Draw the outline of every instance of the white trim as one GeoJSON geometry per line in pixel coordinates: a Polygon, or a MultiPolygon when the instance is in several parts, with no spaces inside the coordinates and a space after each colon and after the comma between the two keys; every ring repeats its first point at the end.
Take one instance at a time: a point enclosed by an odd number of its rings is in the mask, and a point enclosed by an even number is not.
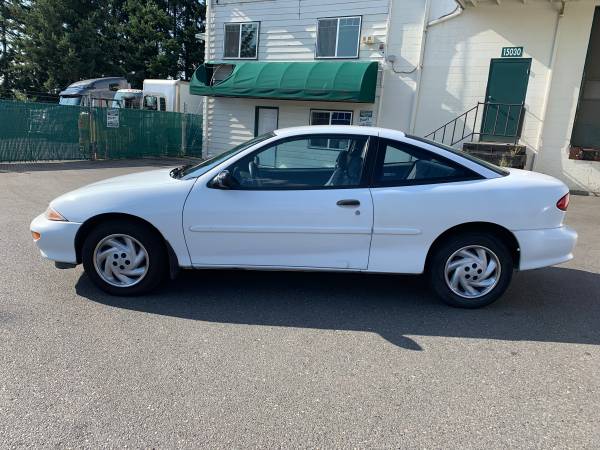
{"type": "Polygon", "coordinates": [[[260,21],[248,21],[246,22],[227,22],[223,23],[223,50],[222,54],[224,60],[254,60],[258,59],[259,38],[260,34],[260,21]],[[256,38],[255,55],[251,57],[241,57],[242,33],[242,25],[252,24],[256,26],[256,38]],[[238,25],[238,49],[237,56],[225,56],[226,42],[227,33],[226,28],[229,25],[238,25]]]}
{"type": "Polygon", "coordinates": [[[354,16],[324,17],[317,19],[316,37],[315,48],[315,59],[355,59],[359,58],[360,50],[360,41],[362,29],[362,15],[356,15],[354,16]],[[359,19],[359,26],[357,36],[356,54],[353,56],[338,56],[339,35],[340,31],[340,19],[359,19]],[[318,53],[319,45],[318,47],[319,37],[319,25],[320,21],[325,20],[333,20],[336,19],[336,31],[335,54],[334,56],[319,56],[318,53]]]}
{"type": "Polygon", "coordinates": [[[417,228],[405,227],[373,227],[373,234],[378,235],[417,235],[422,234],[422,230],[417,228]]]}
{"type": "MultiPolygon", "coordinates": [[[[331,126],[332,118],[333,113],[350,113],[350,124],[347,125],[352,125],[353,121],[353,110],[332,110],[314,109],[310,109],[309,112],[310,117],[309,118],[309,125],[313,126],[312,125],[313,112],[329,113],[329,121],[328,125],[331,126]]],[[[343,151],[344,149],[330,147],[330,140],[331,139],[327,138],[328,145],[327,147],[317,146],[310,145],[309,148],[321,149],[326,150],[343,151]]]]}
{"type": "Polygon", "coordinates": [[[225,225],[195,225],[188,228],[191,232],[197,232],[234,233],[273,233],[296,234],[300,233],[323,234],[347,234],[360,235],[371,234],[371,227],[319,227],[297,226],[247,226],[225,225]]]}
{"type": "Polygon", "coordinates": [[[331,124],[332,118],[332,113],[349,113],[350,115],[350,124],[347,125],[352,125],[353,119],[353,111],[351,110],[330,110],[314,108],[310,108],[310,114],[309,123],[312,127],[312,116],[313,112],[321,112],[328,113],[331,115],[329,117],[329,121],[328,125],[333,125],[331,124]]]}

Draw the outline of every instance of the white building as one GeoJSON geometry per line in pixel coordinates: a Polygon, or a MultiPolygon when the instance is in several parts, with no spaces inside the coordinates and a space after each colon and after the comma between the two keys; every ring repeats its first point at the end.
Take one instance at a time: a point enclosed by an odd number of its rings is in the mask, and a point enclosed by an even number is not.
{"type": "Polygon", "coordinates": [[[545,0],[418,0],[245,0],[207,0],[206,65],[198,69],[191,91],[207,96],[204,113],[204,154],[214,155],[270,129],[307,124],[344,123],[384,126],[424,137],[446,123],[450,124],[434,137],[453,144],[458,147],[468,141],[515,142],[527,149],[527,167],[559,177],[575,190],[600,192],[600,130],[600,14],[595,0],[556,2],[545,0]],[[453,120],[469,110],[469,115],[453,120]]]}

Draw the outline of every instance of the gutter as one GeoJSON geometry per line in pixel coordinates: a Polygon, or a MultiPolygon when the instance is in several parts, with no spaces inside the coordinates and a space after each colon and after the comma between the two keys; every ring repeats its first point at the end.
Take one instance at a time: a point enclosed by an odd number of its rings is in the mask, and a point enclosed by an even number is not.
{"type": "MultiPolygon", "coordinates": [[[[202,145],[201,158],[208,158],[209,144],[209,118],[208,99],[205,95],[202,100],[203,121],[202,128],[203,128],[202,145]]],[[[204,60],[205,62],[210,60],[210,40],[212,37],[211,25],[212,13],[212,4],[213,0],[206,0],[205,3],[206,6],[205,11],[205,38],[204,42],[205,48],[205,53],[204,60]]]]}
{"type": "Polygon", "coordinates": [[[531,164],[531,170],[533,170],[537,159],[536,156],[540,149],[540,141],[541,141],[545,125],[548,106],[548,101],[552,85],[556,57],[560,32],[560,27],[561,19],[565,14],[566,1],[562,0],[560,8],[557,12],[557,16],[554,29],[553,40],[549,64],[549,72],[547,76],[545,93],[541,116],[543,121],[538,137],[537,147],[536,151],[533,155],[533,160],[531,164]]]}
{"type": "Polygon", "coordinates": [[[431,0],[426,0],[425,11],[423,26],[420,54],[417,73],[415,94],[411,116],[410,126],[409,128],[411,133],[413,133],[416,125],[416,118],[420,101],[421,83],[423,68],[423,64],[427,40],[427,35],[429,28],[459,16],[464,10],[463,0],[455,0],[457,5],[453,11],[430,21],[428,21],[431,4],[431,0]]]}

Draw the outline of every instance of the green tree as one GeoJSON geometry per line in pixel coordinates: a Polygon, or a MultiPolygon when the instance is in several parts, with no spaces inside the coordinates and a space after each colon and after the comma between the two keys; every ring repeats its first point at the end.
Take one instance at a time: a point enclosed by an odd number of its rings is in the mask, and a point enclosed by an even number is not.
{"type": "MultiPolygon", "coordinates": [[[[55,92],[78,80],[107,76],[126,76],[134,87],[141,87],[144,78],[190,78],[195,67],[203,61],[203,43],[196,38],[196,34],[202,30],[205,11],[204,3],[197,0],[2,0],[6,4],[20,5],[19,28],[7,43],[0,65],[0,78],[7,79],[6,73],[11,73],[12,87],[24,90],[55,92]]],[[[10,29],[14,21],[0,18],[0,51],[2,48],[2,29],[10,29]]],[[[17,17],[4,9],[0,9],[4,17],[17,17]]]]}
{"type": "Polygon", "coordinates": [[[23,1],[19,0],[2,0],[0,3],[0,90],[5,91],[10,90],[13,86],[14,78],[12,72],[15,62],[15,57],[17,53],[15,42],[23,33],[23,18],[27,10],[27,8],[23,1]]]}
{"type": "Polygon", "coordinates": [[[125,67],[132,85],[140,87],[144,78],[176,78],[190,79],[195,67],[204,60],[203,44],[196,38],[196,34],[202,29],[205,11],[204,4],[194,0],[126,0],[123,9],[125,14],[121,21],[121,27],[124,45],[122,53],[125,67]]]}
{"type": "Polygon", "coordinates": [[[166,10],[154,0],[145,1],[141,0],[127,0],[124,6],[127,20],[121,23],[122,47],[123,64],[127,71],[129,80],[134,87],[141,87],[144,78],[165,78],[177,72],[178,54],[178,46],[176,41],[169,32],[170,18],[166,10]]]}
{"type": "Polygon", "coordinates": [[[198,64],[204,61],[204,42],[199,40],[196,36],[200,31],[204,31],[205,9],[205,2],[182,0],[172,0],[168,2],[174,26],[173,31],[175,38],[178,42],[180,59],[179,64],[179,70],[184,79],[189,80],[198,64]]]}
{"type": "Polygon", "coordinates": [[[36,0],[31,2],[30,8],[24,19],[24,33],[17,42],[19,52],[16,63],[21,88],[37,90],[56,91],[75,81],[87,78],[116,75],[122,75],[124,71],[118,53],[119,35],[115,32],[110,3],[99,0],[36,0]]]}

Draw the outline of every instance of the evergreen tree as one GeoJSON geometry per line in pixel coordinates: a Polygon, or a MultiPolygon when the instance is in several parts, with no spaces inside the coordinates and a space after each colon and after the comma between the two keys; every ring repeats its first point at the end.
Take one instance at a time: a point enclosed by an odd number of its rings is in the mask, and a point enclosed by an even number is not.
{"type": "Polygon", "coordinates": [[[190,79],[196,66],[203,61],[204,51],[203,44],[196,38],[196,34],[202,29],[205,11],[204,4],[191,0],[126,0],[124,6],[125,16],[121,23],[124,46],[123,57],[132,85],[140,87],[144,78],[157,78],[190,79]]]}
{"type": "Polygon", "coordinates": [[[178,54],[178,44],[169,31],[171,20],[166,9],[155,0],[127,0],[124,7],[127,19],[121,23],[122,47],[123,64],[127,71],[129,79],[133,87],[141,87],[144,78],[166,78],[177,74],[178,54]]]}
{"type": "Polygon", "coordinates": [[[196,1],[180,0],[170,0],[169,2],[174,20],[175,25],[174,30],[175,38],[178,42],[180,59],[179,70],[185,80],[189,80],[193,74],[195,67],[204,60],[204,42],[198,40],[195,35],[204,30],[205,8],[205,4],[196,1]]]}
{"type": "Polygon", "coordinates": [[[114,29],[114,21],[111,16],[110,4],[101,0],[36,0],[31,2],[30,8],[24,19],[24,33],[17,42],[19,52],[16,63],[21,87],[26,89],[56,91],[75,81],[87,78],[116,75],[122,75],[124,71],[118,53],[118,35],[114,29]]]}
{"type": "Polygon", "coordinates": [[[14,83],[13,71],[17,50],[15,46],[15,41],[23,34],[23,18],[27,9],[22,0],[2,0],[0,3],[0,91],[6,91],[12,88],[14,83]]]}
{"type": "MultiPolygon", "coordinates": [[[[202,30],[205,9],[204,4],[196,0],[2,0],[9,3],[21,5],[22,12],[19,30],[7,44],[8,51],[2,53],[0,64],[0,78],[8,79],[5,73],[11,72],[12,86],[20,89],[55,92],[78,80],[106,76],[126,76],[134,87],[141,87],[144,78],[190,78],[195,67],[203,61],[203,43],[199,42],[195,35],[202,30]]],[[[1,10],[3,15],[0,19],[0,50],[2,50],[2,30],[10,28],[2,18],[9,17],[12,25],[14,16],[1,10]]]]}

